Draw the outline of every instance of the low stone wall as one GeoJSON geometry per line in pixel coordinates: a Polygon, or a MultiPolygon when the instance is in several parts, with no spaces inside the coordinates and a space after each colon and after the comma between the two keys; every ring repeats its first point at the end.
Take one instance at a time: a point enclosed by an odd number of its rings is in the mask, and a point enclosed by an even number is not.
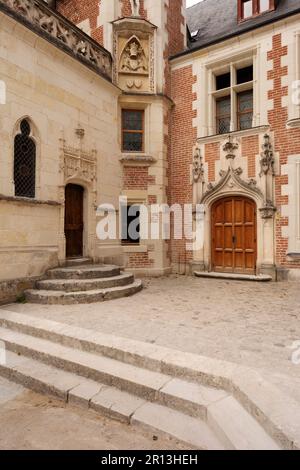
{"type": "Polygon", "coordinates": [[[33,288],[36,282],[39,278],[26,278],[22,279],[3,281],[0,282],[0,305],[11,303],[17,301],[17,299],[21,297],[26,289],[30,289],[33,288]]]}

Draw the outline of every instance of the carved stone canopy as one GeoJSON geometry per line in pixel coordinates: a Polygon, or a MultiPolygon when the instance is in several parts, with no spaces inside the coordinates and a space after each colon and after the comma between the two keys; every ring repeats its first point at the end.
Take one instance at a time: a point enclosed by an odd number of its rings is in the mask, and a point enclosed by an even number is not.
{"type": "Polygon", "coordinates": [[[234,192],[245,195],[246,196],[253,197],[257,200],[263,201],[263,194],[261,190],[256,186],[256,181],[252,179],[248,181],[244,181],[240,176],[240,171],[234,170],[230,165],[227,172],[223,173],[223,176],[220,181],[216,184],[209,183],[207,190],[204,194],[200,203],[206,203],[218,195],[222,196],[234,192]]]}

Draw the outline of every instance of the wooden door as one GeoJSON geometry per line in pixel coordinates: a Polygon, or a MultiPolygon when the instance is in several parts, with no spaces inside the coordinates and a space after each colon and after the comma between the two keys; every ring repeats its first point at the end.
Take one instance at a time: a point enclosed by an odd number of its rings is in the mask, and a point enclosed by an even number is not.
{"type": "Polygon", "coordinates": [[[255,273],[256,269],[256,258],[257,254],[256,241],[256,205],[251,199],[240,197],[230,197],[219,200],[212,206],[212,266],[213,270],[220,272],[255,273]]]}
{"type": "Polygon", "coordinates": [[[67,258],[74,257],[79,257],[83,255],[83,197],[84,189],[80,186],[72,184],[66,185],[65,194],[65,226],[66,248],[66,254],[67,258]]]}

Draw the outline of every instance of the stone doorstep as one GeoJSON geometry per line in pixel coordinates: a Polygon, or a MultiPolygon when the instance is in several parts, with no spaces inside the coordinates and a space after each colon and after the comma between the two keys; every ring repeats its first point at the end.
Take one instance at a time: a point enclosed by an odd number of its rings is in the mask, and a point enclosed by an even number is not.
{"type": "Polygon", "coordinates": [[[101,302],[116,299],[133,295],[141,291],[143,287],[142,281],[137,280],[132,283],[124,286],[108,287],[102,289],[86,290],[67,292],[55,290],[41,290],[37,289],[24,291],[29,302],[41,304],[56,305],[89,304],[87,303],[101,302]]]}
{"type": "Polygon", "coordinates": [[[115,359],[171,375],[178,378],[183,377],[187,380],[193,380],[201,384],[223,389],[233,395],[243,406],[284,449],[300,449],[300,409],[297,402],[270,383],[263,379],[259,373],[254,369],[227,362],[189,353],[182,352],[163,347],[106,334],[98,333],[85,329],[8,311],[0,311],[0,325],[41,337],[51,337],[52,341],[65,344],[71,347],[78,347],[111,357],[115,359]]]}
{"type": "Polygon", "coordinates": [[[255,275],[239,274],[229,273],[207,272],[201,272],[195,271],[194,274],[196,277],[203,278],[219,279],[230,280],[242,281],[263,282],[268,282],[272,281],[272,277],[268,275],[260,274],[262,275],[255,275]]]}

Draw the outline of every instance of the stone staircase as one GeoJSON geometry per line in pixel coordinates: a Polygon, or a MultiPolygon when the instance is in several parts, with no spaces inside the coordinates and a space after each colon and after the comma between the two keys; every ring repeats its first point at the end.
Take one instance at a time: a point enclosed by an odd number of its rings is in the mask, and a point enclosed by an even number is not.
{"type": "Polygon", "coordinates": [[[5,345],[7,359],[0,364],[0,375],[40,393],[51,394],[67,402],[92,410],[110,418],[116,419],[149,432],[173,438],[192,449],[229,449],[249,450],[269,449],[276,450],[281,448],[250,412],[228,391],[211,387],[200,382],[201,374],[187,380],[180,372],[180,367],[171,364],[175,351],[165,360],[163,368],[160,358],[161,348],[155,349],[154,345],[147,344],[103,334],[80,328],[12,312],[0,311],[0,339],[5,345]]]}
{"type": "Polygon", "coordinates": [[[133,274],[121,272],[121,267],[110,265],[94,265],[89,259],[80,260],[73,259],[67,262],[66,266],[48,271],[47,278],[36,283],[36,289],[29,290],[25,291],[26,300],[31,303],[68,305],[73,304],[85,304],[110,300],[130,296],[140,291],[143,286],[141,280],[135,280],[133,274]]]}

